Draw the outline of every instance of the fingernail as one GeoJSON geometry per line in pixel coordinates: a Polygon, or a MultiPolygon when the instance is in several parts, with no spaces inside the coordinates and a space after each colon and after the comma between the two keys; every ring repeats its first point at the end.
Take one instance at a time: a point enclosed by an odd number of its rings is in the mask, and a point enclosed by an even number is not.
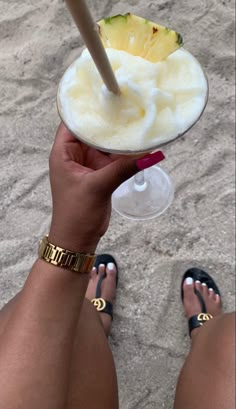
{"type": "Polygon", "coordinates": [[[152,166],[160,162],[165,159],[165,157],[162,151],[160,151],[150,154],[147,155],[142,158],[141,158],[136,161],[136,165],[139,170],[143,170],[152,166]]]}
{"type": "Polygon", "coordinates": [[[203,286],[207,286],[207,284],[203,282],[202,285],[203,286]]]}
{"type": "Polygon", "coordinates": [[[209,291],[214,291],[213,288],[209,288],[209,291]]]}
{"type": "Polygon", "coordinates": [[[186,280],[186,284],[188,285],[192,285],[193,283],[193,279],[191,277],[187,277],[186,280]]]}
{"type": "Polygon", "coordinates": [[[107,264],[107,269],[111,271],[115,269],[115,264],[111,262],[107,264]]]}

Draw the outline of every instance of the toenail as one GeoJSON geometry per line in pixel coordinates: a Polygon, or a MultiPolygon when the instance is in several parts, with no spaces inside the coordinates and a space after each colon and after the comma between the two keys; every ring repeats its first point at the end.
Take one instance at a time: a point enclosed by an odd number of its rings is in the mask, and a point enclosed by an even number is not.
{"type": "Polygon", "coordinates": [[[186,284],[188,285],[192,285],[193,284],[193,280],[192,277],[187,277],[186,280],[186,284]]]}
{"type": "Polygon", "coordinates": [[[92,270],[92,272],[95,272],[96,271],[96,267],[93,267],[92,270]]]}
{"type": "Polygon", "coordinates": [[[99,264],[99,268],[100,267],[104,268],[105,266],[105,264],[101,264],[103,263],[99,264]]]}
{"type": "Polygon", "coordinates": [[[115,268],[115,264],[111,262],[107,264],[107,269],[111,271],[113,271],[115,268]]]}
{"type": "Polygon", "coordinates": [[[202,286],[207,286],[207,284],[206,283],[202,283],[202,286]]]}
{"type": "Polygon", "coordinates": [[[202,283],[198,280],[196,280],[195,283],[200,284],[202,283]]]}
{"type": "Polygon", "coordinates": [[[208,290],[213,292],[214,291],[213,288],[208,288],[210,289],[208,290]]]}
{"type": "Polygon", "coordinates": [[[220,295],[219,294],[215,294],[216,296],[220,298],[220,295]]]}

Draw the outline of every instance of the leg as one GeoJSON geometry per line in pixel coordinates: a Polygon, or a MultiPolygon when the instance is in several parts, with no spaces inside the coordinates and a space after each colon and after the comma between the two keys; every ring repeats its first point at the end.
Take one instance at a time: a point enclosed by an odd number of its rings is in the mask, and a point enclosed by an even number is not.
{"type": "MultiPolygon", "coordinates": [[[[104,271],[104,266],[99,266],[98,275],[96,269],[92,271],[90,281],[86,295],[81,315],[77,330],[74,347],[71,369],[71,376],[70,387],[68,395],[68,404],[66,409],[118,409],[118,391],[115,367],[112,355],[107,339],[110,329],[111,321],[110,317],[105,314],[99,314],[89,300],[95,297],[96,285],[99,277],[104,271]]],[[[116,272],[114,264],[111,269],[107,270],[107,276],[102,284],[102,296],[113,303],[115,297],[116,281],[116,272]]],[[[0,337],[3,332],[6,325],[14,308],[17,308],[17,301],[20,293],[4,307],[0,313],[0,337]]]]}
{"type": "MultiPolygon", "coordinates": [[[[109,315],[97,312],[95,308],[89,300],[94,299],[98,279],[104,272],[104,266],[100,265],[98,273],[93,269],[89,286],[87,292],[83,310],[79,324],[75,341],[73,361],[71,371],[71,381],[67,409],[118,409],[118,391],[115,367],[111,351],[107,339],[107,335],[109,335],[111,323],[111,319],[109,315]]],[[[102,296],[109,301],[113,302],[115,297],[116,285],[116,281],[115,266],[113,265],[112,269],[107,271],[107,276],[102,285],[102,296]]]]}
{"type": "Polygon", "coordinates": [[[214,292],[205,285],[189,280],[189,285],[185,279],[184,288],[184,306],[187,319],[201,311],[200,304],[194,292],[194,286],[201,292],[207,307],[207,311],[213,315],[213,319],[205,323],[202,327],[194,329],[191,334],[192,340],[191,350],[182,369],[177,385],[174,409],[235,409],[235,403],[234,399],[235,371],[234,365],[235,359],[235,314],[229,314],[221,315],[221,299],[214,292]]]}

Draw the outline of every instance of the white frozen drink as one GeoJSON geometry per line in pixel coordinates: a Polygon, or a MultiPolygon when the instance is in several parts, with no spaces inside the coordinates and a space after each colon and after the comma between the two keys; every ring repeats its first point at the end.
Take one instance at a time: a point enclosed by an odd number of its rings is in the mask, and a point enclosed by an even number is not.
{"type": "Polygon", "coordinates": [[[126,52],[108,48],[106,51],[120,88],[121,95],[117,96],[109,92],[103,82],[87,49],[85,49],[79,58],[67,69],[59,85],[57,100],[60,116],[65,124],[75,136],[89,144],[106,151],[133,152],[150,151],[162,144],[167,143],[186,131],[197,121],[204,109],[207,99],[208,87],[206,78],[200,64],[189,52],[182,48],[170,55],[163,61],[154,63],[140,57],[132,55],[126,52]]]}

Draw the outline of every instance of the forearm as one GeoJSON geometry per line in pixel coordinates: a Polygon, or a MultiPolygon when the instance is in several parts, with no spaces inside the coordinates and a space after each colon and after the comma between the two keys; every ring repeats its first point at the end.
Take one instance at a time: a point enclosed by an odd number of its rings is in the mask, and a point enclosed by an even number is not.
{"type": "Polygon", "coordinates": [[[5,409],[24,408],[64,409],[67,397],[71,357],[75,333],[89,278],[88,274],[80,275],[51,265],[41,260],[37,260],[32,269],[21,293],[17,305],[0,340],[0,396],[1,406],[5,409]]]}

